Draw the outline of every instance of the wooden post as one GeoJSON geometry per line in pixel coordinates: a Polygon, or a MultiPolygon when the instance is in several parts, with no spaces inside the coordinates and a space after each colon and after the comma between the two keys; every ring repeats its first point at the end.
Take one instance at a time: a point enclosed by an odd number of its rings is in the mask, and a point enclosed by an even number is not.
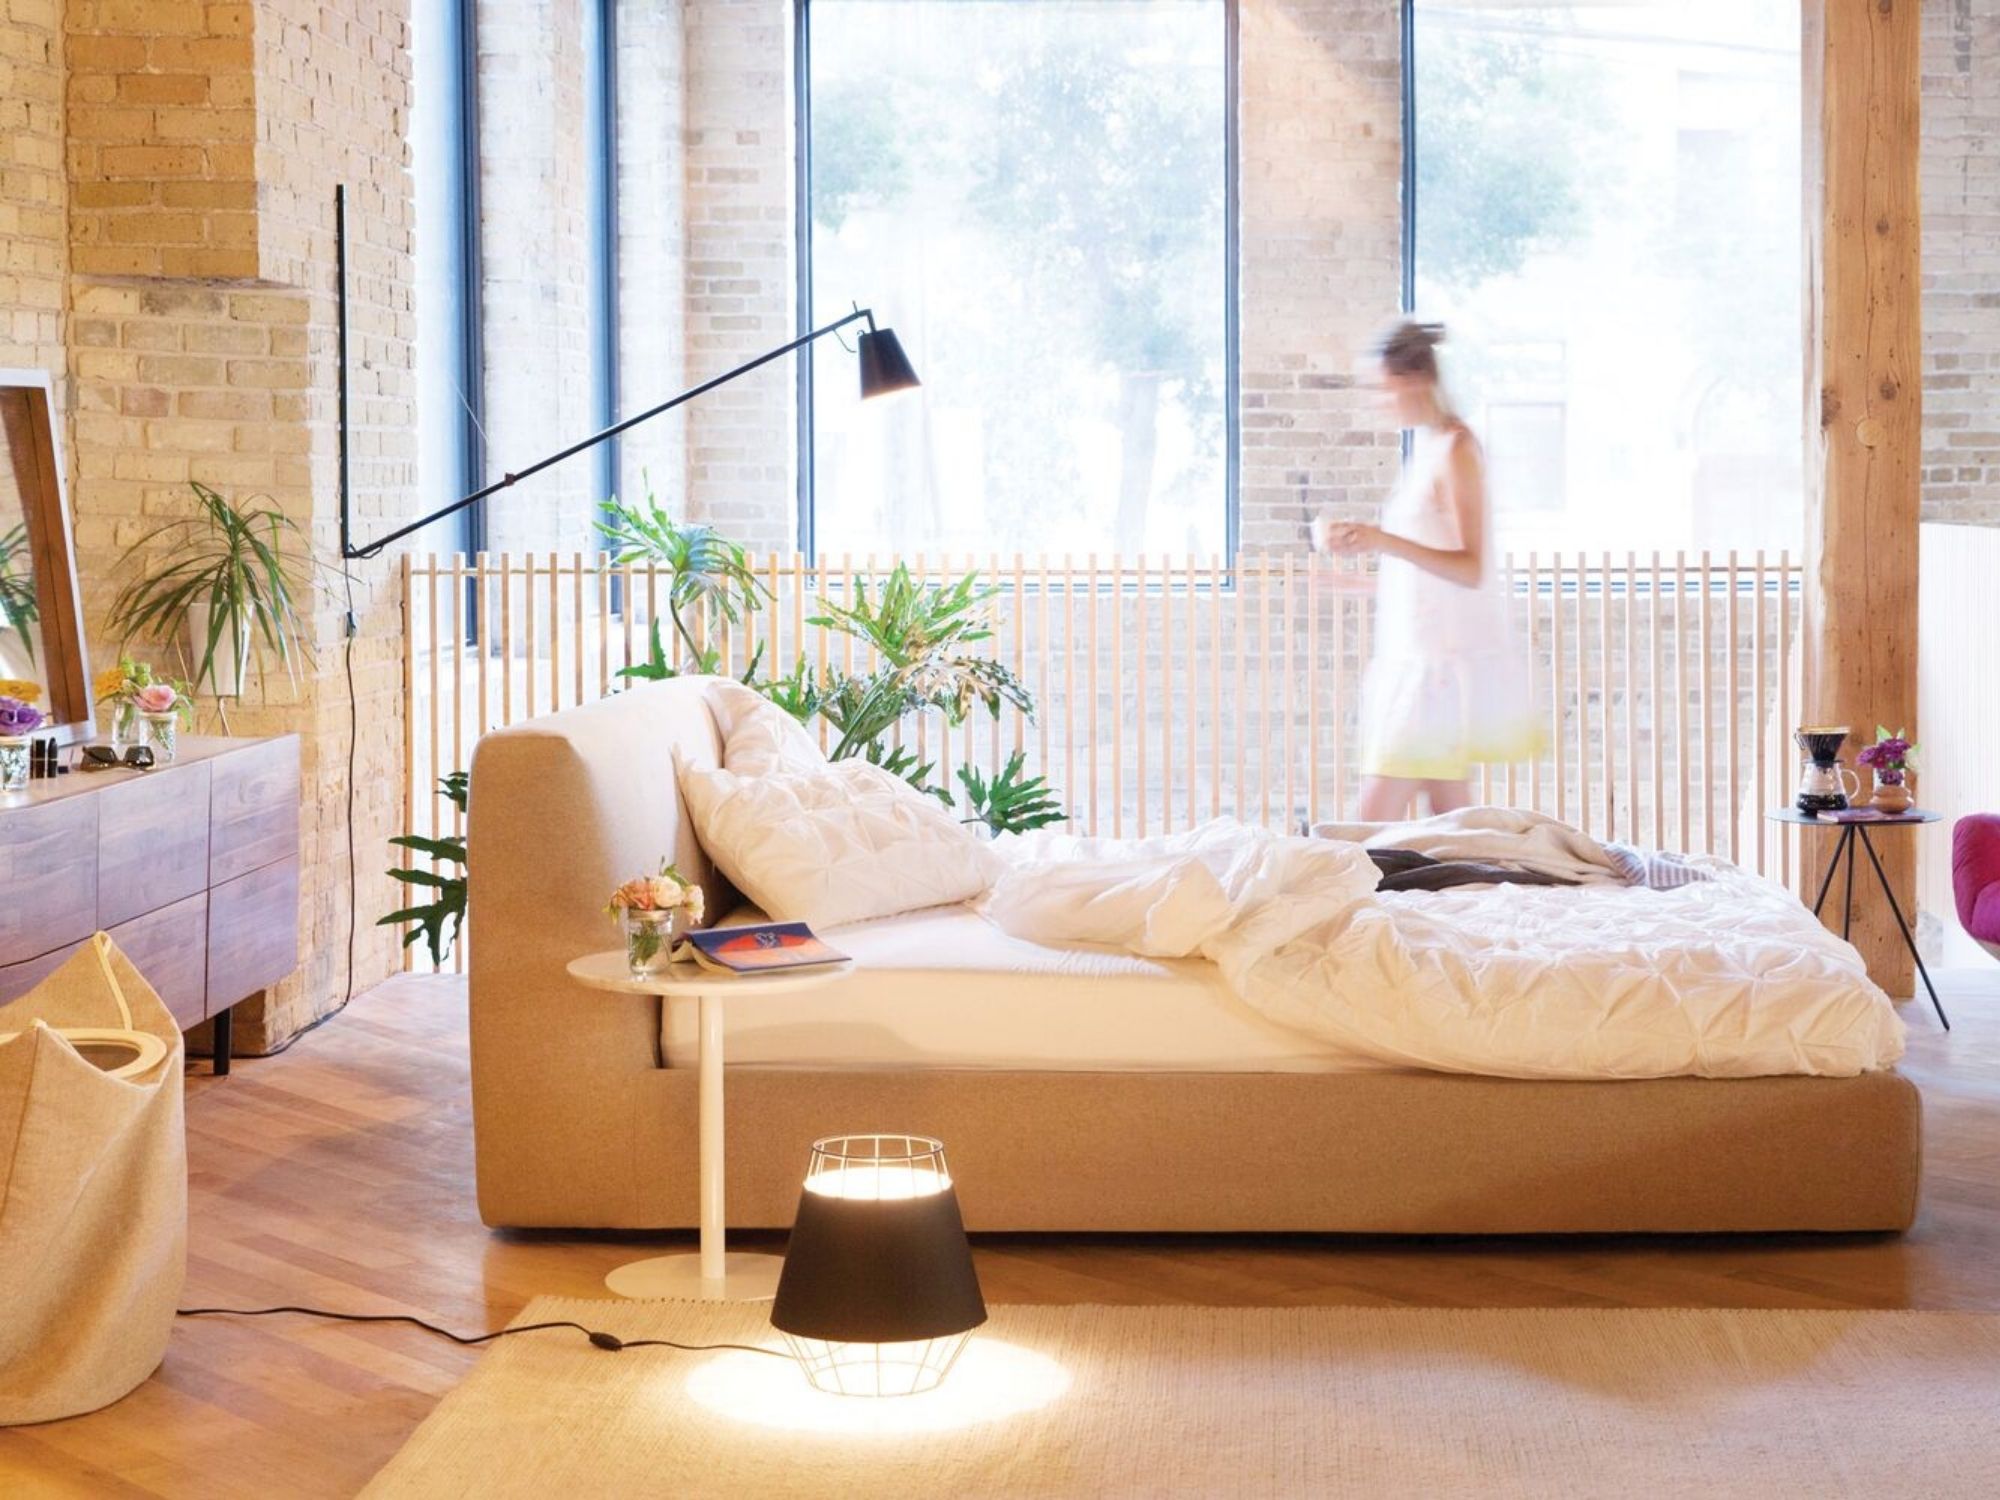
{"type": "MultiPolygon", "coordinates": [[[[1919,159],[1919,0],[1804,0],[1806,379],[1809,413],[1805,485],[1807,566],[1803,631],[1804,715],[1814,723],[1852,725],[1849,759],[1881,724],[1922,734],[1915,721],[1921,405],[1919,159]]],[[[1894,996],[1909,996],[1915,976],[1894,924],[1865,868],[1857,882],[1854,937],[1875,979],[1894,996]]],[[[1914,830],[1895,830],[1876,835],[1899,904],[1914,913],[1914,830]]],[[[1811,838],[1807,857],[1823,861],[1832,846],[1830,834],[1811,838]]],[[[1828,901],[1828,915],[1838,928],[1838,902],[1828,901]]]]}

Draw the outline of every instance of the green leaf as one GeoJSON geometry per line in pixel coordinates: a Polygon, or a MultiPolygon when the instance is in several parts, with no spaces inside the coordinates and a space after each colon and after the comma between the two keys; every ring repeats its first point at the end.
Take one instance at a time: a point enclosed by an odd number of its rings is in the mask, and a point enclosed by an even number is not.
{"type": "Polygon", "coordinates": [[[962,766],[957,773],[973,816],[964,821],[985,823],[993,832],[1025,832],[1067,819],[1059,801],[1041,776],[1024,778],[1024,752],[1014,751],[998,774],[988,780],[975,767],[962,766]]]}
{"type": "Polygon", "coordinates": [[[391,878],[407,884],[436,888],[444,888],[453,883],[454,877],[446,876],[430,871],[412,868],[395,868],[386,872],[391,878]]]}
{"type": "MultiPolygon", "coordinates": [[[[464,872],[450,873],[404,867],[387,870],[389,877],[405,885],[436,891],[438,897],[433,902],[409,905],[375,920],[378,927],[412,924],[402,937],[405,948],[423,938],[434,964],[442,965],[461,933],[468,897],[467,877],[464,872]]],[[[389,844],[462,866],[466,858],[466,844],[461,837],[406,834],[390,838],[389,844]]],[[[438,794],[464,813],[469,802],[469,773],[461,770],[449,773],[438,780],[438,794]]]]}
{"type": "Polygon", "coordinates": [[[393,836],[388,842],[393,846],[406,848],[438,858],[461,863],[465,862],[466,856],[464,841],[458,838],[430,838],[413,835],[393,836]]]}

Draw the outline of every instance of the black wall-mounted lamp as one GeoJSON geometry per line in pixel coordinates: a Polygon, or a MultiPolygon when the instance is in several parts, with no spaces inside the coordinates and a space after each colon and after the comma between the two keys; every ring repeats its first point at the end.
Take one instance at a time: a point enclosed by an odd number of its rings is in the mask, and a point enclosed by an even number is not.
{"type": "Polygon", "coordinates": [[[348,330],[345,184],[336,187],[335,214],[336,243],[340,528],[342,555],[347,560],[373,558],[395,542],[687,402],[854,323],[866,322],[857,345],[861,398],[868,399],[917,387],[920,382],[893,329],[877,327],[872,309],[856,307],[854,311],[546,457],[479,490],[369,542],[357,545],[353,540],[349,472],[348,330]]]}

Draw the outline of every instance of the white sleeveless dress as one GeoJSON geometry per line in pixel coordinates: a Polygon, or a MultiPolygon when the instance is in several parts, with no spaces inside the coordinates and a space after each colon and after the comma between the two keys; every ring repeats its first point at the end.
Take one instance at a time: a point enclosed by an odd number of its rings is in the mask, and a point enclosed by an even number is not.
{"type": "MultiPolygon", "coordinates": [[[[1466,587],[1385,553],[1379,561],[1374,653],[1364,681],[1360,715],[1363,774],[1426,780],[1462,781],[1477,763],[1522,760],[1538,752],[1538,725],[1500,571],[1494,563],[1490,517],[1482,532],[1484,555],[1480,582],[1466,587]]],[[[1408,463],[1380,518],[1383,530],[1427,546],[1452,549],[1460,544],[1457,525],[1441,488],[1454,436],[1451,429],[1419,429],[1408,463]]]]}

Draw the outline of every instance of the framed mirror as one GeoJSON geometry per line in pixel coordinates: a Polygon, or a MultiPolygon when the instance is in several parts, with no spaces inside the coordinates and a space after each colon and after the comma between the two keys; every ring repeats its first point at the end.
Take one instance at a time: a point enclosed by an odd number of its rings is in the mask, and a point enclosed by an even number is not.
{"type": "Polygon", "coordinates": [[[0,680],[28,684],[58,743],[88,740],[95,732],[82,610],[56,425],[52,379],[44,370],[0,370],[0,527],[0,680]]]}

